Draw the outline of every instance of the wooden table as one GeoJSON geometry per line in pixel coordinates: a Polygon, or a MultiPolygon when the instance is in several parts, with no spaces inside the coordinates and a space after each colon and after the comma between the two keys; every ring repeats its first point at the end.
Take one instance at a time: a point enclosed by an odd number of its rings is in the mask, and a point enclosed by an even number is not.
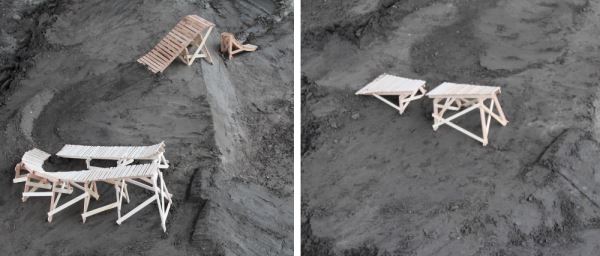
{"type": "Polygon", "coordinates": [[[387,74],[384,73],[355,93],[358,95],[368,95],[373,96],[390,106],[398,110],[400,114],[403,114],[410,102],[421,98],[426,94],[425,86],[426,82],[422,80],[417,80],[400,77],[387,74]],[[384,98],[383,96],[398,96],[398,105],[384,98]]]}
{"type": "Polygon", "coordinates": [[[445,124],[456,129],[472,138],[482,142],[484,146],[488,144],[488,136],[492,117],[505,127],[508,122],[505,116],[497,96],[500,94],[500,87],[450,83],[445,82],[426,94],[428,97],[433,99],[433,114],[434,122],[433,126],[434,132],[440,126],[445,124]],[[479,109],[481,119],[482,133],[481,137],[470,132],[452,122],[455,119],[475,109],[479,109]],[[444,115],[447,110],[461,111],[444,119],[444,115]],[[486,104],[485,101],[489,101],[489,108],[486,104]],[[496,107],[496,113],[493,111],[496,107]]]}

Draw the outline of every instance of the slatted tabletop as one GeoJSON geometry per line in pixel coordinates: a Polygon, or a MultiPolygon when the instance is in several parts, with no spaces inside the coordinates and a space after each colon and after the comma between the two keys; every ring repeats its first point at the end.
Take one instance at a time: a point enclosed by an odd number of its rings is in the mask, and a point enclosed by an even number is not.
{"type": "Polygon", "coordinates": [[[124,166],[120,166],[108,168],[97,168],[89,170],[77,171],[55,172],[46,172],[45,175],[58,179],[66,181],[81,182],[86,182],[130,178],[151,177],[158,172],[158,166],[155,162],[151,164],[130,165],[124,166]]]}
{"type": "Polygon", "coordinates": [[[164,71],[184,50],[190,43],[204,31],[210,27],[214,26],[214,24],[196,15],[188,15],[183,18],[152,50],[137,60],[141,64],[146,65],[151,72],[156,73],[164,71]]]}
{"type": "Polygon", "coordinates": [[[500,87],[486,86],[476,85],[462,84],[458,84],[454,83],[444,82],[428,93],[427,94],[428,97],[433,98],[457,97],[464,98],[476,98],[481,97],[492,96],[500,91],[500,87]]]}
{"type": "Polygon", "coordinates": [[[64,158],[81,159],[117,160],[133,159],[136,160],[156,160],[159,154],[164,152],[164,142],[149,146],[96,146],[74,145],[66,144],[56,155],[64,158]]]}
{"type": "Polygon", "coordinates": [[[44,163],[51,155],[43,151],[36,148],[33,149],[28,151],[23,155],[22,160],[22,161],[28,169],[36,171],[44,171],[43,169],[43,165],[44,163]]]}
{"type": "Polygon", "coordinates": [[[417,80],[405,78],[387,74],[384,73],[362,88],[356,92],[356,95],[371,95],[375,94],[380,95],[389,95],[410,94],[416,91],[420,88],[425,85],[426,82],[422,80],[417,80]]]}

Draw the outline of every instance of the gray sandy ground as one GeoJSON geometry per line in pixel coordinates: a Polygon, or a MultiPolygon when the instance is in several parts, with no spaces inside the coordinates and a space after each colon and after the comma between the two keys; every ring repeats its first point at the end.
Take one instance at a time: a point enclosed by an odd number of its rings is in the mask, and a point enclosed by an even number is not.
{"type": "MultiPolygon", "coordinates": [[[[598,255],[600,234],[598,189],[600,182],[598,171],[600,148],[597,118],[599,68],[600,2],[580,0],[416,1],[333,1],[314,0],[302,2],[302,101],[302,167],[302,255],[598,255]],[[431,100],[427,99],[412,103],[404,116],[372,97],[355,97],[354,92],[383,72],[427,80],[430,89],[444,81],[502,86],[501,101],[510,123],[505,127],[493,123],[489,143],[487,147],[448,127],[432,131],[431,100]]],[[[471,131],[479,129],[478,116],[474,114],[457,122],[471,131]]]]}
{"type": "MultiPolygon", "coordinates": [[[[292,61],[293,51],[291,1],[165,1],[141,0],[136,1],[3,1],[0,5],[0,57],[0,122],[1,126],[0,141],[0,247],[3,255],[292,255],[292,92],[292,61]],[[19,200],[23,184],[12,184],[13,169],[23,152],[35,146],[53,154],[64,144],[125,145],[152,144],[165,140],[166,156],[172,165],[165,173],[166,183],[176,199],[167,223],[168,233],[162,233],[156,207],[148,207],[119,226],[115,223],[116,213],[112,211],[91,217],[82,225],[80,216],[81,205],[77,204],[55,216],[52,223],[46,222],[48,199],[33,198],[24,203],[19,200]],[[215,61],[214,66],[201,59],[189,67],[176,60],[161,76],[155,76],[134,61],[147,51],[182,17],[188,14],[197,14],[217,24],[207,44],[215,61]],[[225,31],[236,33],[260,47],[257,52],[237,56],[233,61],[225,60],[218,52],[218,34],[225,31]]],[[[51,170],[84,168],[83,163],[52,157],[46,167],[51,170]]],[[[109,186],[101,186],[103,197],[91,207],[108,204],[115,194],[109,186]]],[[[125,207],[126,212],[149,195],[131,190],[133,202],[125,207]]]]}

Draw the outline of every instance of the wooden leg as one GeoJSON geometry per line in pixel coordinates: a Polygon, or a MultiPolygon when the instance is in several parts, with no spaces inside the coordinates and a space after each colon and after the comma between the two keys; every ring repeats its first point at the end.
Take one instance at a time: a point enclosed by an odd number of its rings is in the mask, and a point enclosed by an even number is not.
{"type": "Polygon", "coordinates": [[[220,51],[221,53],[225,53],[227,48],[226,45],[225,39],[226,40],[224,37],[221,37],[220,46],[220,51]]]}
{"type": "MultiPolygon", "coordinates": [[[[55,206],[55,198],[56,192],[55,194],[56,189],[56,185],[55,182],[52,182],[52,193],[51,197],[50,208],[49,212],[52,212],[54,210],[55,206]]],[[[48,218],[48,222],[51,222],[52,220],[52,215],[49,215],[48,218]]]]}
{"type": "Polygon", "coordinates": [[[208,62],[211,64],[213,64],[212,58],[209,51],[206,47],[207,46],[203,46],[202,49],[202,51],[206,57],[208,62]]]}
{"type": "MultiPolygon", "coordinates": [[[[88,208],[90,200],[90,196],[88,195],[87,195],[84,200],[84,207],[83,214],[87,213],[88,208]]],[[[82,222],[85,223],[86,221],[86,217],[83,217],[86,215],[82,215],[82,222]]]]}
{"type": "Polygon", "coordinates": [[[405,105],[403,99],[407,97],[404,95],[399,95],[398,97],[398,101],[399,113],[402,114],[403,114],[403,113],[405,109],[405,105]]]}
{"type": "Polygon", "coordinates": [[[440,117],[439,114],[438,107],[440,99],[438,98],[434,98],[433,101],[433,112],[432,116],[434,117],[434,121],[433,130],[436,131],[437,131],[438,125],[438,119],[435,117],[440,117]]]}
{"type": "Polygon", "coordinates": [[[122,192],[122,188],[118,185],[116,185],[120,183],[115,183],[114,188],[115,186],[116,200],[117,204],[117,208],[118,218],[122,217],[121,216],[121,206],[122,192]]]}
{"type": "Polygon", "coordinates": [[[233,55],[233,44],[231,40],[229,40],[228,43],[228,59],[231,60],[233,55]]]}
{"type": "MultiPolygon", "coordinates": [[[[90,200],[91,195],[87,195],[84,200],[84,207],[82,217],[82,222],[85,223],[86,221],[86,217],[84,217],[87,212],[90,200]]],[[[84,185],[84,187],[86,190],[91,188],[92,185],[87,182],[84,185]]]]}
{"type": "MultiPolygon", "coordinates": [[[[398,105],[389,101],[383,97],[379,95],[375,94],[373,94],[373,96],[390,106],[399,111],[400,114],[404,113],[403,112],[402,103],[398,103],[400,104],[398,105]]],[[[400,102],[402,102],[401,100],[400,102]]]]}
{"type": "Polygon", "coordinates": [[[504,126],[507,126],[505,125],[509,122],[508,121],[506,118],[501,106],[497,97],[497,95],[494,95],[492,98],[493,102],[495,105],[498,112],[499,116],[501,120],[497,120],[504,126]]]}
{"type": "Polygon", "coordinates": [[[483,146],[486,146],[488,142],[488,132],[487,128],[488,126],[486,122],[486,113],[484,109],[485,105],[484,104],[484,99],[479,99],[478,101],[480,112],[480,116],[482,129],[483,137],[482,135],[482,140],[483,146]]]}
{"type": "MultiPolygon", "coordinates": [[[[27,175],[24,188],[24,193],[26,193],[30,191],[30,186],[28,185],[30,181],[30,177],[31,176],[27,175]]],[[[22,198],[22,202],[27,202],[25,201],[29,198],[23,195],[22,198]]]]}

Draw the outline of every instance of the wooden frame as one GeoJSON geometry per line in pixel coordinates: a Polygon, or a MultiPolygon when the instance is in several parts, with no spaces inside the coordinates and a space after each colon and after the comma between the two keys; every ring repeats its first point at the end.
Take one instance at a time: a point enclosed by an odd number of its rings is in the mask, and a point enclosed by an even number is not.
{"type": "Polygon", "coordinates": [[[156,73],[162,72],[177,58],[189,66],[198,58],[205,58],[208,62],[212,64],[212,58],[206,44],[207,39],[215,25],[212,23],[196,15],[187,15],[170,31],[167,34],[152,50],[137,60],[137,62],[146,66],[151,72],[156,73]]]}
{"type": "MultiPolygon", "coordinates": [[[[167,188],[159,168],[166,160],[161,150],[159,156],[149,164],[129,165],[133,160],[119,160],[117,166],[108,168],[93,167],[88,170],[65,172],[45,172],[41,166],[50,155],[36,148],[25,153],[20,163],[16,165],[15,170],[16,174],[14,182],[25,182],[22,198],[24,202],[30,197],[50,197],[50,207],[48,213],[48,222],[52,222],[53,216],[79,201],[84,200],[82,216],[83,223],[89,217],[105,211],[117,208],[117,221],[119,225],[152,202],[156,201],[158,207],[162,228],[166,233],[166,221],[172,202],[172,197],[167,188]],[[124,200],[129,204],[130,200],[128,189],[128,184],[132,184],[138,187],[152,191],[154,195],[123,216],[121,214],[122,204],[124,200]],[[117,201],[88,211],[90,198],[100,199],[97,184],[100,181],[114,186],[117,201]],[[63,194],[73,194],[75,189],[81,190],[81,194],[60,205],[59,203],[63,194]],[[25,175],[20,173],[26,169],[29,173],[25,175]]],[[[121,150],[117,152],[127,152],[121,150]]]]}
{"type": "Polygon", "coordinates": [[[398,111],[401,115],[404,113],[410,102],[422,98],[427,92],[425,88],[426,82],[422,80],[416,80],[390,75],[384,73],[355,93],[358,95],[368,95],[373,96],[398,111]],[[384,98],[384,96],[397,96],[399,100],[397,104],[384,98]]]}
{"type": "Polygon", "coordinates": [[[118,206],[119,216],[116,222],[119,225],[126,220],[154,201],[156,201],[158,208],[162,227],[164,232],[166,232],[166,220],[172,204],[172,194],[169,193],[164,181],[162,172],[159,171],[149,179],[141,179],[137,180],[131,179],[124,179],[120,181],[124,184],[129,183],[154,192],[154,195],[149,198],[121,217],[121,206],[122,200],[118,201],[119,207],[118,206]]]}
{"type": "Polygon", "coordinates": [[[222,32],[221,35],[220,48],[220,52],[228,55],[228,59],[231,60],[234,55],[245,51],[252,52],[257,50],[258,46],[250,44],[243,44],[237,40],[233,34],[228,32],[222,32]]]}
{"type": "Polygon", "coordinates": [[[206,58],[207,62],[213,64],[212,58],[209,51],[206,46],[206,41],[209,35],[213,28],[211,25],[204,36],[200,34],[192,40],[189,46],[196,47],[188,50],[188,47],[185,47],[183,51],[179,56],[180,60],[189,66],[193,63],[195,59],[200,58],[206,58]]]}
{"type": "Polygon", "coordinates": [[[488,137],[492,118],[499,122],[502,126],[506,126],[508,122],[501,107],[498,97],[501,88],[496,87],[448,83],[444,83],[427,94],[431,98],[433,98],[433,111],[432,116],[434,120],[433,128],[435,132],[441,125],[447,125],[472,138],[481,142],[485,147],[488,143],[488,137]],[[479,136],[463,128],[452,122],[453,120],[470,112],[479,108],[482,131],[482,135],[479,136]],[[456,111],[460,111],[448,117],[443,117],[447,110],[456,111]],[[487,100],[489,103],[489,108],[486,104],[487,100]]]}

